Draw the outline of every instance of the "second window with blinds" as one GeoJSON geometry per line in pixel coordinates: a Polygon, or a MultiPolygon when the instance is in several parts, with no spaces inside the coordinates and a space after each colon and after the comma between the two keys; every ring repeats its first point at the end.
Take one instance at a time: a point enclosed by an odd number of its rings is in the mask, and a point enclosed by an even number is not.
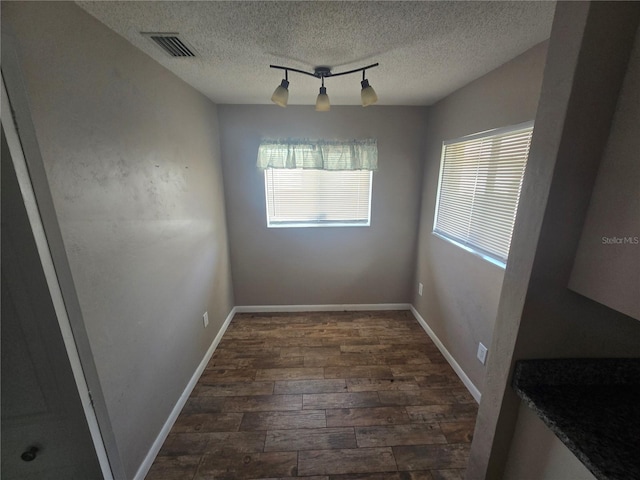
{"type": "Polygon", "coordinates": [[[507,261],[533,129],[533,122],[498,129],[444,142],[433,233],[504,268],[507,261]]]}

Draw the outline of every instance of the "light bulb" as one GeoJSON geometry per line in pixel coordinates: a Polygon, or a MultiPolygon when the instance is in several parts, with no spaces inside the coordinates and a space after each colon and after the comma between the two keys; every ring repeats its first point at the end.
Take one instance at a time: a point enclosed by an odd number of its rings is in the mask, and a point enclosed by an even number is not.
{"type": "Polygon", "coordinates": [[[322,86],[319,93],[317,97],[315,111],[330,111],[330,103],[328,95],[326,93],[326,87],[322,86]]]}
{"type": "Polygon", "coordinates": [[[362,89],[361,92],[361,97],[362,107],[366,107],[376,103],[378,99],[377,95],[373,88],[369,84],[368,80],[366,79],[361,82],[362,89]]]}
{"type": "Polygon", "coordinates": [[[287,105],[289,92],[288,90],[289,82],[284,78],[281,83],[275,90],[271,98],[274,103],[282,107],[286,107],[287,105]]]}

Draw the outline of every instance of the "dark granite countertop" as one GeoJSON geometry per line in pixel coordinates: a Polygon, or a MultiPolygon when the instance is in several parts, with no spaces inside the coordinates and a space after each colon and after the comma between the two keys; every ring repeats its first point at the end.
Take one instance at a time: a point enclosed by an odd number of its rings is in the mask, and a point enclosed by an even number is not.
{"type": "Polygon", "coordinates": [[[512,384],[516,392],[539,416],[558,437],[585,465],[600,480],[621,480],[640,479],[640,359],[552,359],[548,360],[521,360],[516,363],[512,384]]]}

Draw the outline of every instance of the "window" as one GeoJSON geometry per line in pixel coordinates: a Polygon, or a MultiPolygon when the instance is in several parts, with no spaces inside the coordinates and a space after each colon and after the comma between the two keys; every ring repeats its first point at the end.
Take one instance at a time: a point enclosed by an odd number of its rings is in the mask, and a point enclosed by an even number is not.
{"type": "Polygon", "coordinates": [[[370,222],[370,209],[372,172],[363,170],[339,171],[292,169],[276,169],[270,168],[264,171],[268,227],[334,226],[368,226],[370,222]]]}
{"type": "Polygon", "coordinates": [[[444,142],[433,232],[503,267],[507,260],[533,128],[533,122],[468,136],[463,138],[444,142]]]}
{"type": "Polygon", "coordinates": [[[373,171],[377,169],[377,145],[375,140],[327,141],[289,140],[263,140],[258,151],[258,167],[264,169],[267,218],[267,227],[360,226],[369,226],[370,222],[372,182],[373,171]]]}

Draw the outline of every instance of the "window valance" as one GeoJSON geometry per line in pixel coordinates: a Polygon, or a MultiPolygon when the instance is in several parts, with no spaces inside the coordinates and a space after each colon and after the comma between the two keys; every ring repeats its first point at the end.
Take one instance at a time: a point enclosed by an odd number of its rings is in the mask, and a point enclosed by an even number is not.
{"type": "Polygon", "coordinates": [[[263,170],[268,168],[285,169],[351,170],[364,170],[373,171],[377,170],[377,143],[376,139],[352,140],[340,141],[297,139],[266,139],[261,141],[258,153],[257,166],[263,170]]]}

